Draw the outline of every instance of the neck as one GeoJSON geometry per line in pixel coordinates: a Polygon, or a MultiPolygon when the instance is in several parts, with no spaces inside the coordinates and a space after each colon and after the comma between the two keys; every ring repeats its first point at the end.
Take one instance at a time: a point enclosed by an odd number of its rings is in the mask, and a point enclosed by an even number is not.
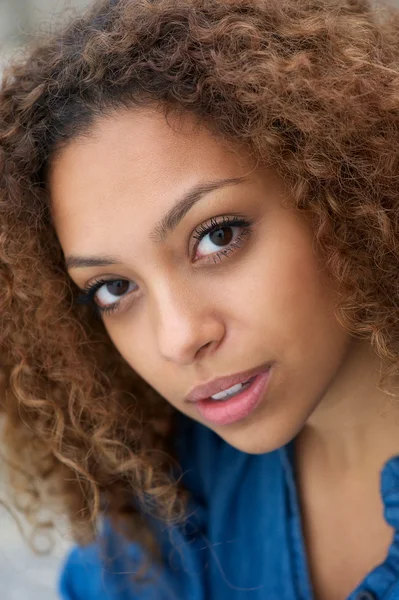
{"type": "Polygon", "coordinates": [[[378,388],[380,377],[383,371],[383,364],[366,342],[354,340],[352,347],[347,360],[336,377],[328,392],[309,419],[298,437],[298,445],[302,451],[311,450],[312,460],[316,460],[335,471],[352,470],[371,470],[380,469],[383,463],[399,453],[399,408],[398,389],[394,395],[392,388],[387,392],[378,388]]]}

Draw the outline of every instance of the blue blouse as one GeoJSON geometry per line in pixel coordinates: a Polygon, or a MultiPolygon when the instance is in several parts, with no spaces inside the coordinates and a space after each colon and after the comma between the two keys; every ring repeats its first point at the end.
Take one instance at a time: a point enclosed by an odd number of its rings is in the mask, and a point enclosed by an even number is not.
{"type": "MultiPolygon", "coordinates": [[[[107,561],[101,561],[98,542],[87,547],[76,547],[67,558],[60,580],[60,595],[65,600],[313,600],[293,468],[293,443],[274,452],[258,455],[250,455],[235,449],[210,430],[183,415],[177,446],[186,486],[193,492],[190,515],[184,526],[166,526],[155,523],[165,565],[160,569],[152,568],[152,573],[157,576],[155,583],[135,584],[131,575],[140,556],[140,546],[130,542],[123,551],[119,536],[105,524],[102,542],[107,548],[107,561]]],[[[373,569],[346,600],[399,600],[399,456],[386,463],[381,474],[381,490],[387,522],[394,528],[395,534],[385,562],[373,569]]]]}

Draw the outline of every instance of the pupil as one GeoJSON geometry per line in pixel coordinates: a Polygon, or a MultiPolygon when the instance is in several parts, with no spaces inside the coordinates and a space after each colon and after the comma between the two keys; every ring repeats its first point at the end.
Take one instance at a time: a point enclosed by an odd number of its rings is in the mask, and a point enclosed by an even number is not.
{"type": "Polygon", "coordinates": [[[225,227],[214,231],[210,234],[211,241],[216,245],[220,245],[221,246],[226,245],[230,243],[233,236],[232,232],[231,227],[225,227]]]}
{"type": "Polygon", "coordinates": [[[127,292],[129,285],[128,281],[122,280],[116,280],[118,281],[113,281],[107,284],[106,286],[109,293],[115,296],[120,296],[127,292]]]}

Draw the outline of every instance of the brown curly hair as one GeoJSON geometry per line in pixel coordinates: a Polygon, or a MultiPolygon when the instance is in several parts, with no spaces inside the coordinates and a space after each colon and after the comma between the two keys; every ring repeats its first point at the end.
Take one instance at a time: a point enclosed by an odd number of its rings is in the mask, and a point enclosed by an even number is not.
{"type": "Polygon", "coordinates": [[[33,49],[6,72],[0,96],[0,360],[4,370],[2,404],[5,415],[8,458],[21,467],[20,487],[29,491],[33,502],[23,509],[33,515],[43,501],[67,510],[77,540],[83,544],[95,536],[97,517],[105,512],[116,526],[130,524],[128,536],[155,550],[142,517],[143,508],[168,520],[183,518],[186,496],[180,482],[171,443],[176,412],[127,366],[111,344],[100,321],[89,308],[76,303],[77,288],[67,276],[63,256],[51,222],[46,176],[55,153],[76,136],[89,131],[94,120],[120,108],[154,104],[166,110],[189,111],[223,137],[245,146],[259,162],[266,163],[285,181],[294,205],[314,219],[315,242],[343,292],[336,316],[352,335],[368,339],[386,363],[386,375],[399,375],[399,131],[399,14],[388,7],[377,11],[365,0],[118,0],[105,0],[33,49]]]}

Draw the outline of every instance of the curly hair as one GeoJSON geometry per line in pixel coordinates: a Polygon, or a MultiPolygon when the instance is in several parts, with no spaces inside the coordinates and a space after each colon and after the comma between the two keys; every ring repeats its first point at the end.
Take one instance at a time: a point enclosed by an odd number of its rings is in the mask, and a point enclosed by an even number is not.
{"type": "Polygon", "coordinates": [[[0,354],[4,372],[1,404],[5,417],[5,433],[9,459],[23,467],[18,489],[29,490],[33,502],[23,510],[33,515],[45,501],[67,512],[78,542],[85,543],[95,537],[97,517],[106,513],[116,527],[122,523],[125,534],[157,552],[142,516],[144,509],[169,520],[184,518],[187,494],[178,478],[172,444],[176,411],[126,364],[110,342],[101,321],[88,308],[76,304],[77,287],[67,276],[63,255],[51,221],[47,173],[57,151],[77,136],[87,134],[95,120],[120,108],[155,105],[167,111],[189,111],[224,138],[246,147],[257,161],[273,168],[287,186],[293,205],[313,218],[315,243],[342,292],[336,317],[352,335],[369,340],[386,365],[386,374],[397,377],[399,370],[399,127],[398,12],[387,7],[377,11],[365,0],[134,0],[104,1],[41,42],[7,70],[0,94],[0,354]]]}

